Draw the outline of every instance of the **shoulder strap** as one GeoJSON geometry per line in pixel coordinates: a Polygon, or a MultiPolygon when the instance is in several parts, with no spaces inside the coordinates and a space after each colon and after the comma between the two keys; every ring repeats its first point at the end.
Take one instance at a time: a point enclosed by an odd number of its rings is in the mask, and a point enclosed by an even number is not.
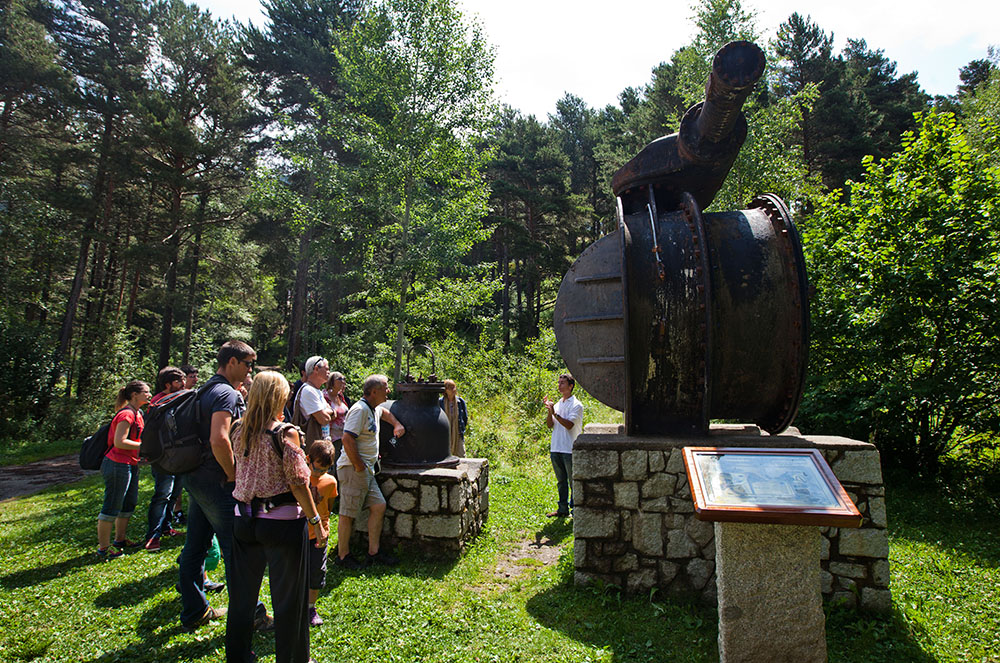
{"type": "Polygon", "coordinates": [[[373,408],[363,396],[359,401],[364,403],[370,411],[373,418],[376,418],[376,416],[373,408]]]}
{"type": "MultiPolygon", "coordinates": [[[[109,434],[106,435],[106,441],[107,449],[105,453],[108,453],[114,446],[114,435],[116,426],[113,426],[114,418],[122,411],[129,407],[126,405],[119,409],[112,415],[112,419],[107,423],[109,434]]],[[[134,420],[129,428],[127,435],[131,433],[135,424],[134,420]]]]}
{"type": "Polygon", "coordinates": [[[289,428],[298,428],[293,424],[283,422],[278,424],[275,428],[268,431],[270,435],[272,444],[276,454],[281,458],[283,458],[284,443],[283,441],[284,435],[289,428]]]}

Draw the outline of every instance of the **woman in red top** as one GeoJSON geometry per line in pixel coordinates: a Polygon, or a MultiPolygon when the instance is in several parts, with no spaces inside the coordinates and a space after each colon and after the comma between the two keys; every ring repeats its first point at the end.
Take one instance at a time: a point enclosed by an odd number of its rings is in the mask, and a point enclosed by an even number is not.
{"type": "Polygon", "coordinates": [[[124,549],[141,545],[127,539],[127,526],[138,501],[138,453],[144,422],[140,408],[150,401],[151,391],[146,383],[134,379],[118,392],[116,410],[108,435],[108,450],[102,462],[101,471],[105,481],[104,502],[97,521],[98,544],[98,556],[107,559],[121,556],[124,549]],[[112,523],[114,523],[115,537],[113,546],[111,542],[112,523]]]}

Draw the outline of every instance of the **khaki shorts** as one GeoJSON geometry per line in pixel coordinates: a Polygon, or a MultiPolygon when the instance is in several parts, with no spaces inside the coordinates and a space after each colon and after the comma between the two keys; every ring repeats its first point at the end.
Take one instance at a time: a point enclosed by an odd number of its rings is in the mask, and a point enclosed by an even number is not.
{"type": "Polygon", "coordinates": [[[361,473],[354,470],[352,465],[337,467],[339,498],[339,515],[352,518],[359,518],[364,507],[370,507],[375,504],[385,504],[385,500],[371,469],[366,467],[361,473]]]}

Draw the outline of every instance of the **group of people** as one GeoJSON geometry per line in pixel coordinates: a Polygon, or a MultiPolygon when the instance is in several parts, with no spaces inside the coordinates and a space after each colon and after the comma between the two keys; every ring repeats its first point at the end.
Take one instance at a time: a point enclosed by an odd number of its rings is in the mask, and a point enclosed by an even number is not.
{"type": "MultiPolygon", "coordinates": [[[[188,492],[187,535],[178,560],[182,628],[191,631],[225,616],[227,661],[245,663],[256,659],[251,649],[253,630],[274,630],[277,661],[305,663],[309,658],[309,627],[323,624],[314,605],[325,582],[330,513],[338,509],[336,565],[348,569],[398,564],[399,560],[380,545],[386,503],[375,478],[380,423],[387,422],[398,439],[406,429],[384,405],[389,393],[388,377],[380,374],[369,375],[362,384],[362,397],[354,404],[345,395],[346,377],[331,370],[324,357],[310,357],[300,366],[301,378],[293,388],[282,374],[268,370],[252,375],[257,356],[252,346],[233,339],[218,349],[215,374],[197,391],[201,438],[205,444],[202,463],[193,471],[176,477],[153,470],[155,484],[144,548],[152,553],[160,550],[160,538],[174,533],[168,513],[181,487],[188,492]],[[205,574],[205,563],[215,539],[222,554],[229,596],[229,610],[212,607],[206,593],[214,588],[205,574]],[[350,553],[350,540],[355,521],[368,508],[368,553],[360,559],[350,553]],[[265,568],[269,573],[273,620],[258,598],[265,568]]],[[[137,504],[139,447],[143,428],[143,408],[197,383],[182,368],[166,367],[158,373],[159,392],[153,397],[147,384],[135,379],[120,390],[108,437],[108,450],[101,467],[105,482],[104,502],[98,520],[98,556],[107,559],[120,556],[125,550],[144,544],[127,539],[127,524],[137,504]]],[[[463,450],[468,411],[451,380],[440,403],[452,422],[452,446],[463,450]]]]}

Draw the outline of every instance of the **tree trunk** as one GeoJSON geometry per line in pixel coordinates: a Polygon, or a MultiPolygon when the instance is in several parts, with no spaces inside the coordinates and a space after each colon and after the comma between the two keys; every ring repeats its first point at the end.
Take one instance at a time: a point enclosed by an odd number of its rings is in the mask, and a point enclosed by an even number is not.
{"type": "MultiPolygon", "coordinates": [[[[6,157],[7,147],[7,143],[5,139],[8,137],[8,129],[14,106],[14,95],[13,91],[9,91],[4,100],[3,110],[0,114],[0,164],[4,163],[6,157]]],[[[6,7],[4,11],[9,11],[6,7]]]]}
{"type": "Polygon", "coordinates": [[[501,237],[501,242],[500,253],[502,269],[503,286],[501,302],[502,314],[502,323],[504,339],[504,352],[509,351],[511,338],[510,329],[510,296],[511,284],[508,249],[506,239],[506,233],[505,230],[501,237]]]}
{"type": "MultiPolygon", "coordinates": [[[[122,263],[119,289],[115,311],[115,317],[116,325],[121,323],[120,316],[122,307],[124,303],[125,290],[128,280],[128,274],[129,262],[127,258],[123,258],[122,263]]],[[[124,251],[127,252],[130,244],[131,234],[126,232],[124,251]]]]}
{"type": "MultiPolygon", "coordinates": [[[[53,393],[55,384],[62,372],[62,366],[71,345],[77,310],[82,296],[84,280],[89,262],[92,236],[97,227],[102,210],[101,203],[104,198],[114,123],[114,117],[108,113],[104,118],[101,145],[95,177],[91,211],[83,228],[73,280],[68,297],[56,351],[53,356],[48,389],[43,390],[41,412],[47,412],[49,401],[49,395],[53,393]]],[[[67,380],[67,393],[69,393],[69,384],[67,380]]]]}
{"type": "Polygon", "coordinates": [[[400,258],[404,267],[401,280],[395,348],[394,383],[400,383],[402,358],[406,323],[406,310],[408,290],[410,286],[410,275],[405,255],[408,243],[408,228],[411,216],[411,198],[409,194],[411,190],[411,184],[408,180],[404,188],[404,212],[402,226],[402,233],[400,245],[400,258]]]}
{"type": "MultiPolygon", "coordinates": [[[[176,305],[177,273],[180,249],[180,230],[181,190],[176,184],[172,188],[170,216],[172,232],[170,240],[170,248],[169,263],[166,278],[166,290],[165,303],[162,321],[160,343],[157,368],[161,368],[169,364],[172,340],[174,317],[176,305]]],[[[179,173],[181,164],[175,164],[179,173]]]]}
{"type": "Polygon", "coordinates": [[[140,278],[141,263],[137,261],[133,274],[133,279],[130,290],[129,301],[126,314],[126,326],[131,327],[133,323],[133,319],[135,311],[140,278]]]}
{"type": "MultiPolygon", "coordinates": [[[[132,285],[130,291],[129,302],[126,315],[126,326],[131,327],[133,323],[141,271],[142,265],[142,261],[136,261],[132,285]]],[[[152,228],[153,220],[153,214],[155,193],[156,187],[155,183],[151,183],[147,199],[145,219],[146,228],[152,228]]]]}
{"type": "Polygon", "coordinates": [[[394,383],[399,383],[401,379],[401,369],[405,331],[405,310],[407,303],[407,296],[410,278],[408,273],[404,273],[400,286],[400,300],[396,332],[394,373],[393,377],[394,383]]]}
{"type": "Polygon", "coordinates": [[[181,364],[188,364],[190,360],[190,347],[196,308],[196,298],[202,235],[202,224],[204,223],[209,195],[207,191],[203,191],[199,196],[199,203],[197,227],[193,249],[192,261],[187,300],[188,309],[181,364]]]}
{"type": "Polygon", "coordinates": [[[296,278],[292,305],[291,324],[289,332],[288,353],[286,360],[286,369],[293,369],[296,365],[296,360],[299,355],[301,346],[301,335],[303,327],[306,299],[306,294],[309,270],[309,247],[313,234],[313,228],[308,227],[300,237],[299,244],[298,261],[296,265],[296,278]]]}

